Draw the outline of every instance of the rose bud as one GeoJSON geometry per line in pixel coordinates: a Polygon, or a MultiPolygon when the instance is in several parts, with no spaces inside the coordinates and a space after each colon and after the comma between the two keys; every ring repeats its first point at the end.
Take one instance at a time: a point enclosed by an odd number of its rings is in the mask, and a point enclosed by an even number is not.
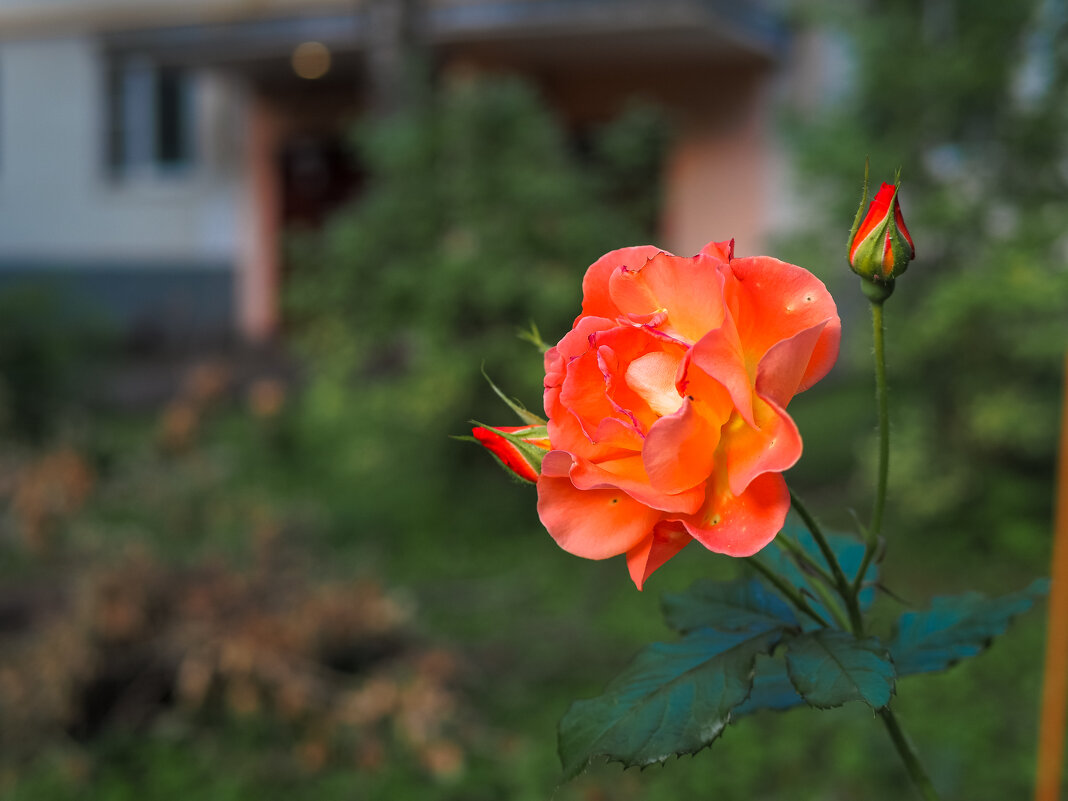
{"type": "Polygon", "coordinates": [[[851,269],[863,278],[889,287],[897,276],[904,272],[915,255],[913,242],[904,222],[897,197],[899,187],[884,182],[864,215],[864,207],[867,201],[867,180],[865,180],[864,194],[850,235],[848,252],[851,269]]]}
{"type": "Polygon", "coordinates": [[[501,465],[523,480],[536,483],[540,474],[542,458],[550,446],[546,426],[528,426],[504,426],[500,427],[478,426],[472,430],[473,438],[491,452],[501,465]]]}

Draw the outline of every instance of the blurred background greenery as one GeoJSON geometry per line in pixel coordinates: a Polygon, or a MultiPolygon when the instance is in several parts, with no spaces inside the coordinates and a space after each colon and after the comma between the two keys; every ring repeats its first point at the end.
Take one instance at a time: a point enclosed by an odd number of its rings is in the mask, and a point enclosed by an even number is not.
{"type": "MultiPolygon", "coordinates": [[[[739,565],[690,547],[637,594],[620,562],[589,563],[560,552],[538,525],[531,489],[508,481],[480,449],[450,440],[472,419],[508,422],[480,370],[532,408],[540,407],[541,354],[519,335],[534,323],[549,342],[560,337],[578,310],[582,268],[608,249],[655,240],[662,158],[674,132],[671,114],[640,104],[575,141],[532,87],[513,77],[418,84],[404,108],[359,124],[350,142],[367,174],[362,195],[319,227],[290,235],[283,365],[252,376],[209,358],[189,369],[176,395],[157,407],[130,413],[87,389],[126,358],[91,324],[47,325],[46,302],[12,301],[0,337],[3,415],[0,653],[0,794],[11,799],[240,798],[584,799],[679,798],[899,799],[908,796],[907,781],[884,735],[863,709],[759,714],[734,726],[708,752],[641,773],[603,765],[559,789],[554,726],[572,699],[595,694],[642,643],[664,637],[656,597],[706,575],[735,576],[739,565]]],[[[786,5],[790,24],[829,31],[848,51],[853,78],[834,106],[783,110],[779,122],[810,204],[804,226],[775,242],[773,253],[816,271],[840,300],[845,332],[842,360],[831,377],[792,404],[807,451],[788,479],[825,521],[847,532],[870,503],[874,425],[867,311],[843,256],[866,155],[878,179],[902,167],[904,212],[919,254],[887,307],[893,432],[886,583],[908,604],[967,588],[1005,593],[1048,571],[1053,470],[1068,303],[1068,118],[1068,54],[1064,3],[884,0],[851,10],[815,0],[786,5]]],[[[896,706],[946,799],[1024,799],[1032,784],[1044,620],[1032,613],[987,654],[942,676],[903,680],[896,706]]],[[[882,599],[887,620],[903,601],[882,599]]]]}

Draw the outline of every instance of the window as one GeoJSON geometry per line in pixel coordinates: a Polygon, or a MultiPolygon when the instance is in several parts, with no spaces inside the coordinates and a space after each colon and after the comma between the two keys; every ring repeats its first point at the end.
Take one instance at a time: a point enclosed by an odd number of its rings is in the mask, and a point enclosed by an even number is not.
{"type": "Polygon", "coordinates": [[[144,56],[116,59],[109,70],[107,89],[108,106],[107,162],[111,173],[120,176],[143,174],[170,174],[187,170],[194,161],[194,137],[193,76],[189,70],[180,67],[156,65],[144,56]]]}

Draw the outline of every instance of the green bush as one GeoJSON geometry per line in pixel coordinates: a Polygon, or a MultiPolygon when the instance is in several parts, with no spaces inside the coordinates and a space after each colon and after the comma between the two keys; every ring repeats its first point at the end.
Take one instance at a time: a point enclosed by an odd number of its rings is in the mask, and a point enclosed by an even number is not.
{"type": "Polygon", "coordinates": [[[515,494],[484,492],[493,464],[480,450],[448,440],[448,435],[465,433],[469,417],[506,425],[511,417],[479,374],[482,365],[495,382],[539,410],[543,359],[516,337],[534,322],[553,341],[567,329],[580,306],[581,278],[587,265],[610,248],[649,242],[657,188],[655,176],[667,129],[656,111],[635,107],[617,122],[572,140],[530,87],[516,80],[493,78],[450,86],[422,105],[359,127],[354,142],[371,175],[366,193],[332,219],[321,233],[294,236],[288,312],[312,371],[297,427],[311,469],[344,500],[345,527],[365,531],[425,530],[432,540],[443,527],[492,528],[518,516],[530,523],[529,502],[518,512],[515,494]]]}
{"type": "Polygon", "coordinates": [[[79,310],[62,292],[41,282],[8,285],[0,293],[0,377],[0,431],[17,438],[37,442],[45,439],[77,402],[85,399],[85,391],[79,391],[78,381],[85,375],[85,367],[99,359],[109,346],[109,338],[104,328],[79,310]]]}
{"type": "MultiPolygon", "coordinates": [[[[845,268],[845,240],[859,194],[865,156],[870,155],[875,180],[890,180],[897,166],[902,168],[902,209],[916,244],[917,258],[886,305],[894,435],[891,480],[892,529],[913,536],[917,545],[940,537],[957,556],[990,548],[1028,570],[1042,567],[1051,516],[1052,480],[1068,302],[1068,270],[1064,220],[1068,218],[1065,129],[1068,100],[1068,50],[1063,46],[1066,20],[1047,3],[947,2],[934,7],[911,0],[881,0],[850,13],[815,0],[798,4],[797,13],[847,42],[856,68],[852,90],[836,104],[792,115],[788,125],[811,191],[830,200],[810,232],[788,245],[806,263],[828,265],[845,318],[845,363],[864,375],[870,370],[869,322],[853,278],[845,268]]],[[[871,486],[871,468],[857,486],[871,486]]]]}

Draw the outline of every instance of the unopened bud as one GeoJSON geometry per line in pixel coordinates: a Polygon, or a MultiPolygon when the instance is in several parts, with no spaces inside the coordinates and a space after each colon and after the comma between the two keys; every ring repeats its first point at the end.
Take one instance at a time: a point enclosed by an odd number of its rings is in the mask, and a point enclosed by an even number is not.
{"type": "Polygon", "coordinates": [[[867,180],[865,180],[864,194],[850,236],[848,247],[848,257],[851,269],[863,278],[890,289],[896,277],[903,273],[915,255],[915,248],[902,216],[898,199],[898,185],[883,183],[865,212],[867,201],[867,180]]]}

